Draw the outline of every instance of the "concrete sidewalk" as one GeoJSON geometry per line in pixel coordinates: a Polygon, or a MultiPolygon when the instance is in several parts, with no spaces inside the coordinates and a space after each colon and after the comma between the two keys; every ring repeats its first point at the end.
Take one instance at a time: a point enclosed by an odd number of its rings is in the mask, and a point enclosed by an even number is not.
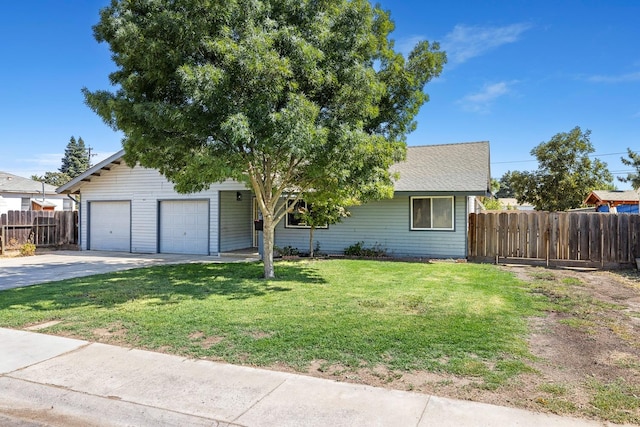
{"type": "Polygon", "coordinates": [[[35,333],[0,328],[0,425],[33,426],[342,426],[463,426],[541,426],[560,427],[601,426],[609,424],[536,413],[522,410],[361,385],[342,383],[299,375],[198,360],[35,333]]]}

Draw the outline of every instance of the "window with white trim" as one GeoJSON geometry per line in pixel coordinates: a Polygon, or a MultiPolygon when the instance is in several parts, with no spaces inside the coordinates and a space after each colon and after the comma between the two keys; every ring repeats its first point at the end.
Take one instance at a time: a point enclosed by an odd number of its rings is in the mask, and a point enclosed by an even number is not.
{"type": "Polygon", "coordinates": [[[31,210],[31,198],[27,197],[22,197],[21,200],[21,210],[23,211],[27,211],[31,210]]]}
{"type": "Polygon", "coordinates": [[[74,202],[70,199],[66,198],[68,199],[63,199],[63,210],[66,211],[72,211],[74,208],[74,202]]]}
{"type": "Polygon", "coordinates": [[[411,214],[411,230],[454,230],[454,196],[410,196],[411,214]]]}
{"type": "MultiPolygon", "coordinates": [[[[287,213],[285,220],[285,228],[311,228],[300,216],[300,212],[312,211],[313,207],[312,204],[307,204],[307,202],[301,199],[294,202],[289,200],[289,207],[293,203],[295,203],[295,207],[293,208],[292,212],[287,213]]],[[[315,228],[328,228],[327,224],[315,228]]]]}

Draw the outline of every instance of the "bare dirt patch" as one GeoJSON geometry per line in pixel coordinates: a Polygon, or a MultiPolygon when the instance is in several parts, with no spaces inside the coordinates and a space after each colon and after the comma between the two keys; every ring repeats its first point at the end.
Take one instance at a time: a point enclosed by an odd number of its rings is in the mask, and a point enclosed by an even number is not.
{"type": "Polygon", "coordinates": [[[193,333],[188,336],[193,341],[199,343],[200,346],[205,349],[208,349],[224,340],[224,337],[218,336],[206,336],[203,332],[199,331],[193,333]]]}
{"type": "Polygon", "coordinates": [[[123,325],[119,323],[115,323],[110,325],[106,328],[97,328],[91,331],[96,340],[106,343],[114,343],[116,344],[126,337],[127,331],[123,325]]]}
{"type": "MultiPolygon", "coordinates": [[[[422,371],[406,372],[391,371],[382,366],[349,369],[316,361],[308,369],[307,373],[312,376],[382,387],[422,392],[447,397],[477,401],[538,411],[625,423],[640,424],[640,274],[634,271],[609,272],[556,269],[522,266],[501,266],[529,285],[547,307],[545,316],[529,319],[530,329],[529,344],[533,359],[526,362],[535,372],[520,375],[495,389],[486,386],[480,378],[422,371]]],[[[282,366],[273,366],[279,370],[292,370],[282,366]]]]}

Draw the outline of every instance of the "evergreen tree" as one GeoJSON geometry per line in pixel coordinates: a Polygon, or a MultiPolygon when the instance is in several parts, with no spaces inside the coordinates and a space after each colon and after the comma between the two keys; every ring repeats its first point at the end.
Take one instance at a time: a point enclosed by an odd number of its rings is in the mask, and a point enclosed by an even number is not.
{"type": "Polygon", "coordinates": [[[89,168],[89,156],[84,141],[80,136],[77,141],[72,135],[66,147],[64,156],[62,159],[62,164],[59,171],[68,175],[72,179],[79,175],[89,168]]]}

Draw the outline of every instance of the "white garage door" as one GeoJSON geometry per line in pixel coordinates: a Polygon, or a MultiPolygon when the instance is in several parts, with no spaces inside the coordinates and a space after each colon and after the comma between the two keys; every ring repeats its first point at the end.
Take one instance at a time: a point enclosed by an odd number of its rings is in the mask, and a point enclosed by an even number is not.
{"type": "Polygon", "coordinates": [[[130,252],[131,248],[131,226],[130,201],[89,202],[89,228],[88,249],[93,250],[119,251],[130,252]]]}
{"type": "Polygon", "coordinates": [[[160,202],[160,245],[159,252],[164,253],[193,254],[209,254],[209,203],[205,200],[174,200],[160,202]]]}

